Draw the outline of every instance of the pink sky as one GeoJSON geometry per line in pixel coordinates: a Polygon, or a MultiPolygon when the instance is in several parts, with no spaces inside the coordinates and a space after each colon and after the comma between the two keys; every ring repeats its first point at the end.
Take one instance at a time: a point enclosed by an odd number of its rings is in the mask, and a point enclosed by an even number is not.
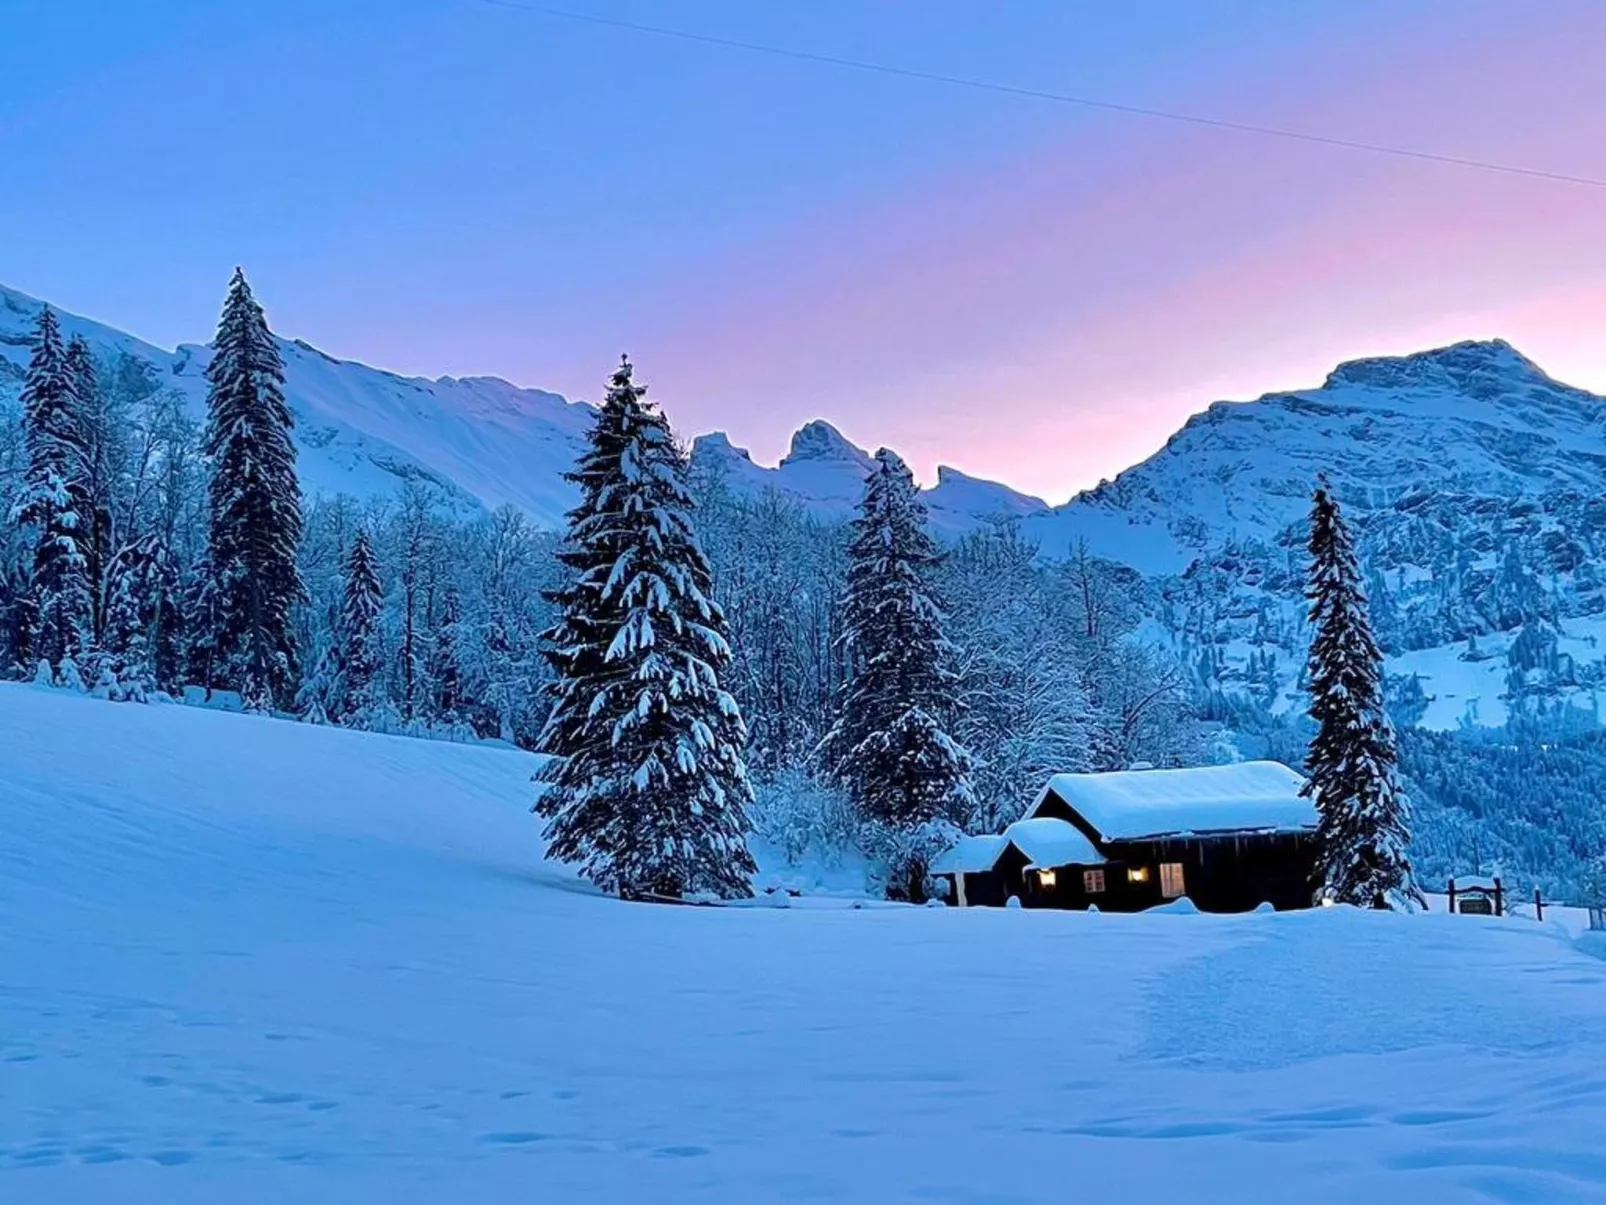
{"type": "MultiPolygon", "coordinates": [[[[814,216],[781,238],[731,257],[686,292],[638,352],[682,428],[723,427],[766,462],[782,454],[788,432],[806,417],[827,416],[859,443],[896,446],[929,482],[939,461],[1058,501],[1152,453],[1186,417],[1212,400],[1315,385],[1342,358],[1413,351],[1465,338],[1505,337],[1559,378],[1606,392],[1606,190],[1115,116],[1008,161],[978,163],[922,181],[900,196],[814,216]]],[[[1250,80],[1239,77],[1178,101],[1191,110],[1251,121],[1268,111],[1284,126],[1606,178],[1606,5],[1598,6],[1597,39],[1582,37],[1579,21],[1545,30],[1525,5],[1483,12],[1449,44],[1325,45],[1250,80]]]]}
{"type": "MultiPolygon", "coordinates": [[[[30,6],[0,45],[0,162],[27,165],[0,189],[0,229],[16,232],[0,257],[0,281],[165,345],[208,338],[230,270],[243,263],[277,330],[341,356],[420,376],[485,374],[594,399],[620,351],[628,351],[683,435],[721,429],[765,463],[779,459],[798,425],[824,416],[862,445],[897,447],[928,483],[941,462],[1057,501],[1143,458],[1210,401],[1317,385],[1339,360],[1502,335],[1559,378],[1606,392],[1606,190],[1123,115],[544,17],[503,7],[422,0],[241,5],[83,0],[30,6]]],[[[756,5],[734,0],[577,0],[577,7],[761,43],[1606,179],[1606,0],[1139,0],[1125,4],[974,0],[756,5]]]]}

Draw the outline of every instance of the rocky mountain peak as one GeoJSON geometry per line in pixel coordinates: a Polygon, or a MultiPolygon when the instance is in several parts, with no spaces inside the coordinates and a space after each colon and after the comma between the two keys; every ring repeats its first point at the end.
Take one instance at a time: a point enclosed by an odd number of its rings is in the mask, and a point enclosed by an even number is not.
{"type": "Polygon", "coordinates": [[[872,466],[872,459],[865,451],[852,443],[826,420],[813,420],[800,428],[793,434],[787,456],[780,462],[782,467],[808,461],[839,461],[858,465],[867,472],[872,466]]]}
{"type": "Polygon", "coordinates": [[[1542,370],[1503,339],[1461,342],[1445,347],[1399,357],[1373,357],[1341,363],[1327,378],[1325,388],[1334,389],[1348,386],[1375,389],[1416,389],[1433,388],[1483,397],[1554,384],[1542,370]]]}

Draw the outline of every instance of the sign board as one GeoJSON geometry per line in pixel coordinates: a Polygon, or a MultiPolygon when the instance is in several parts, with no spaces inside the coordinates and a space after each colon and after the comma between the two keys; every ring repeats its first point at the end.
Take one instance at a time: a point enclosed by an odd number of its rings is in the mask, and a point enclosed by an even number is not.
{"type": "Polygon", "coordinates": [[[1457,911],[1462,914],[1475,915],[1493,915],[1493,903],[1487,896],[1475,895],[1466,895],[1457,900],[1457,911]]]}

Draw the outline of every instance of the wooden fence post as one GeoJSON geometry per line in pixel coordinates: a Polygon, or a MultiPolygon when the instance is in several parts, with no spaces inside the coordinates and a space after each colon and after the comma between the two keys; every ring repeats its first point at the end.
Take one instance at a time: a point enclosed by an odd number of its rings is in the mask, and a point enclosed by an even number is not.
{"type": "Polygon", "coordinates": [[[1535,906],[1536,920],[1542,922],[1544,917],[1543,904],[1541,892],[1540,888],[1536,886],[1534,892],[1534,902],[1535,906]]]}
{"type": "Polygon", "coordinates": [[[1501,878],[1497,875],[1494,879],[1495,913],[1496,916],[1504,916],[1504,893],[1501,878]]]}
{"type": "Polygon", "coordinates": [[[1448,911],[1453,915],[1456,911],[1456,897],[1457,893],[1455,880],[1453,877],[1448,880],[1448,911]]]}

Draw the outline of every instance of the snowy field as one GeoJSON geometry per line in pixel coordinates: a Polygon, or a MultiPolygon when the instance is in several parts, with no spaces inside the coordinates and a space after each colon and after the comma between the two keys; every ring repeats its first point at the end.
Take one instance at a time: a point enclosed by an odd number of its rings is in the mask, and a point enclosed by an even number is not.
{"type": "Polygon", "coordinates": [[[0,704],[0,1202],[464,1202],[1166,1202],[1442,1205],[1459,1202],[1606,1203],[1606,963],[1580,952],[1562,928],[1513,919],[1372,916],[1345,910],[1226,918],[831,907],[716,909],[626,905],[596,897],[541,861],[524,754],[371,736],[184,708],[121,706],[6,685],[0,704]]]}

